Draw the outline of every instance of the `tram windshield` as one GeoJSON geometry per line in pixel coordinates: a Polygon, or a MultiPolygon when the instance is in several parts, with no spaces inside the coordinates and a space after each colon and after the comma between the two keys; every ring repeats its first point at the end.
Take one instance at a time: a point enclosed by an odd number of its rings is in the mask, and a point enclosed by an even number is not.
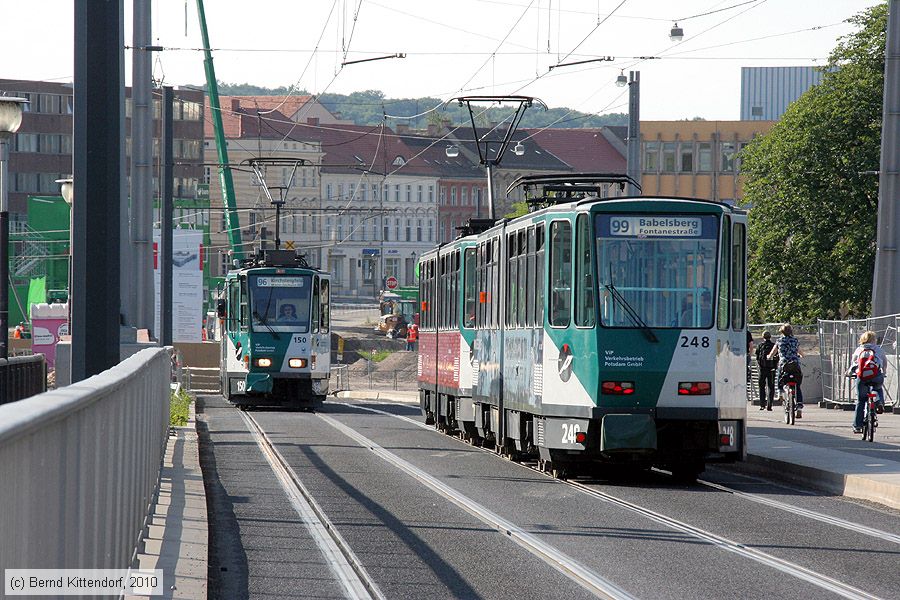
{"type": "Polygon", "coordinates": [[[715,285],[718,227],[718,217],[711,215],[649,215],[643,214],[623,215],[601,214],[596,216],[597,256],[601,324],[608,327],[640,327],[642,322],[652,328],[712,328],[714,319],[713,302],[715,285]]]}
{"type": "Polygon", "coordinates": [[[254,331],[276,331],[309,332],[311,275],[250,275],[249,280],[251,299],[250,307],[254,331]]]}

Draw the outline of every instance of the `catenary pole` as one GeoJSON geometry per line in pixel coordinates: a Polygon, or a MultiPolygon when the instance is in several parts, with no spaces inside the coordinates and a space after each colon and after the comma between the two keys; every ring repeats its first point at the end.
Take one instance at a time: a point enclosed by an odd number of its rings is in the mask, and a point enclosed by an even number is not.
{"type": "Polygon", "coordinates": [[[160,272],[161,276],[160,293],[160,334],[159,338],[161,346],[171,346],[173,342],[172,323],[173,314],[172,307],[172,297],[173,245],[174,237],[172,225],[173,221],[173,104],[174,95],[172,86],[165,86],[161,89],[163,94],[162,103],[162,170],[161,183],[163,192],[160,215],[160,272]]]}
{"type": "Polygon", "coordinates": [[[132,89],[132,113],[131,122],[132,144],[130,241],[132,246],[129,278],[123,280],[123,304],[134,307],[125,314],[131,317],[130,324],[138,328],[152,330],[154,323],[154,291],[152,245],[153,194],[152,189],[153,167],[152,161],[153,119],[151,108],[152,96],[151,5],[150,0],[133,0],[134,23],[133,28],[132,89]]]}
{"type": "Polygon", "coordinates": [[[74,103],[73,180],[74,192],[73,247],[72,382],[81,381],[119,363],[120,341],[120,220],[122,183],[123,105],[124,75],[122,67],[124,42],[123,1],[103,2],[76,0],[74,15],[74,103]]]}
{"type": "Polygon", "coordinates": [[[640,71],[630,71],[629,92],[629,117],[627,139],[627,175],[636,183],[628,182],[626,192],[628,196],[635,196],[640,195],[639,189],[641,172],[640,163],[640,71]]]}
{"type": "Polygon", "coordinates": [[[883,116],[879,186],[877,240],[872,301],[872,315],[886,315],[900,313],[900,258],[898,254],[898,231],[900,227],[900,211],[896,210],[900,199],[900,142],[898,135],[900,131],[900,0],[890,0],[886,41],[883,104],[883,116]]]}

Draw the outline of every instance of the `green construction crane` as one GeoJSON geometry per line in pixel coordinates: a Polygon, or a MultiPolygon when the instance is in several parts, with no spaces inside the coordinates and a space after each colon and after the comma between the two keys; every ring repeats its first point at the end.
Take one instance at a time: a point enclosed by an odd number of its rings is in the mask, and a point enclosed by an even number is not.
{"type": "Polygon", "coordinates": [[[236,203],[232,174],[229,164],[220,106],[218,91],[206,22],[203,0],[197,0],[197,5],[204,52],[204,65],[210,102],[210,108],[216,144],[219,167],[219,175],[223,194],[226,228],[234,259],[243,260],[245,256],[242,241],[236,203]]]}

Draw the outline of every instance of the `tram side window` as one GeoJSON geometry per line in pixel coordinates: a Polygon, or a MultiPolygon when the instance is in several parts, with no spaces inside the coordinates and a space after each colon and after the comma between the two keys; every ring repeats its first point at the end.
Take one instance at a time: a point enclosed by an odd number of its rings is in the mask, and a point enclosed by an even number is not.
{"type": "Polygon", "coordinates": [[[517,286],[518,294],[518,298],[516,314],[516,321],[518,326],[526,326],[526,304],[525,299],[527,295],[526,267],[527,255],[527,231],[523,229],[518,232],[518,282],[517,286]]]}
{"type": "Polygon", "coordinates": [[[320,283],[320,289],[319,293],[320,303],[320,333],[325,333],[329,332],[330,324],[330,281],[324,278],[320,283]]]}
{"type": "Polygon", "coordinates": [[[228,331],[235,332],[238,328],[238,324],[240,305],[240,288],[237,280],[232,280],[229,284],[229,304],[226,322],[228,331]]]}
{"type": "Polygon", "coordinates": [[[475,288],[475,248],[466,248],[464,255],[464,269],[463,273],[464,283],[464,328],[471,329],[475,327],[475,288]]]}
{"type": "Polygon", "coordinates": [[[505,323],[507,328],[511,328],[515,326],[515,317],[517,293],[517,280],[518,264],[516,260],[517,251],[516,246],[516,233],[507,234],[506,243],[506,272],[507,276],[506,285],[506,314],[505,323]]]}
{"type": "Polygon", "coordinates": [[[720,243],[720,266],[718,292],[717,328],[721,330],[727,330],[729,325],[729,276],[730,260],[729,256],[730,252],[730,238],[731,226],[730,217],[725,216],[722,231],[720,243]]]}
{"type": "Polygon", "coordinates": [[[572,232],[570,223],[566,221],[556,221],[551,224],[550,241],[550,325],[555,326],[568,326],[570,320],[571,306],[571,268],[572,264],[571,247],[572,232]]]}
{"type": "Polygon", "coordinates": [[[240,305],[240,328],[243,330],[248,330],[250,320],[249,317],[249,294],[247,288],[247,283],[246,278],[242,278],[241,282],[240,305]]]}
{"type": "Polygon", "coordinates": [[[315,276],[313,283],[311,316],[311,333],[319,333],[320,313],[320,280],[318,276],[315,276]]]}
{"type": "Polygon", "coordinates": [[[452,306],[453,320],[452,324],[454,328],[459,328],[460,322],[460,277],[461,265],[460,258],[461,254],[459,250],[454,252],[453,292],[452,306]]]}
{"type": "Polygon", "coordinates": [[[525,326],[535,326],[535,297],[533,292],[535,285],[535,227],[530,227],[527,231],[527,272],[524,286],[523,287],[523,296],[526,297],[525,317],[525,326]]]}
{"type": "Polygon", "coordinates": [[[591,222],[588,214],[580,214],[577,219],[576,226],[577,230],[576,241],[576,268],[575,325],[580,326],[591,327],[595,325],[594,294],[592,259],[593,240],[591,232],[591,222]]]}
{"type": "Polygon", "coordinates": [[[545,234],[544,225],[540,224],[536,230],[535,241],[536,252],[535,261],[535,283],[534,287],[535,301],[535,319],[537,327],[543,327],[544,313],[544,274],[545,252],[544,246],[545,234]]]}
{"type": "Polygon", "coordinates": [[[500,236],[492,238],[491,265],[491,325],[493,329],[499,328],[500,324],[502,303],[496,299],[502,298],[499,293],[501,280],[500,277],[500,236]]]}
{"type": "Polygon", "coordinates": [[[731,294],[731,322],[733,330],[739,330],[743,328],[745,315],[744,302],[746,280],[745,265],[745,225],[741,223],[735,223],[733,227],[732,245],[731,294]]]}

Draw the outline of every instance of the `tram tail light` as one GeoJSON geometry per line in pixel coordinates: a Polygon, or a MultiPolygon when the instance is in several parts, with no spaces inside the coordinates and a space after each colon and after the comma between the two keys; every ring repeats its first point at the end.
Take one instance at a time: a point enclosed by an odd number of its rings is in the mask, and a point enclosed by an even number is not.
{"type": "Polygon", "coordinates": [[[711,395],[711,382],[680,382],[678,385],[678,395],[711,395]]]}
{"type": "Polygon", "coordinates": [[[720,446],[731,446],[731,435],[727,434],[720,434],[720,438],[719,442],[720,446]]]}
{"type": "Polygon", "coordinates": [[[587,435],[586,432],[577,432],[575,435],[575,439],[576,443],[581,443],[581,444],[585,443],[587,439],[587,435]]]}
{"type": "Polygon", "coordinates": [[[306,359],[300,358],[289,358],[289,366],[292,368],[305,368],[307,363],[306,359]]]}
{"type": "Polygon", "coordinates": [[[272,366],[272,359],[270,358],[262,357],[264,358],[260,358],[256,359],[256,364],[258,367],[267,368],[272,366]]]}
{"type": "Polygon", "coordinates": [[[635,392],[634,382],[618,381],[603,381],[602,383],[601,390],[603,394],[620,395],[631,395],[635,392]]]}

